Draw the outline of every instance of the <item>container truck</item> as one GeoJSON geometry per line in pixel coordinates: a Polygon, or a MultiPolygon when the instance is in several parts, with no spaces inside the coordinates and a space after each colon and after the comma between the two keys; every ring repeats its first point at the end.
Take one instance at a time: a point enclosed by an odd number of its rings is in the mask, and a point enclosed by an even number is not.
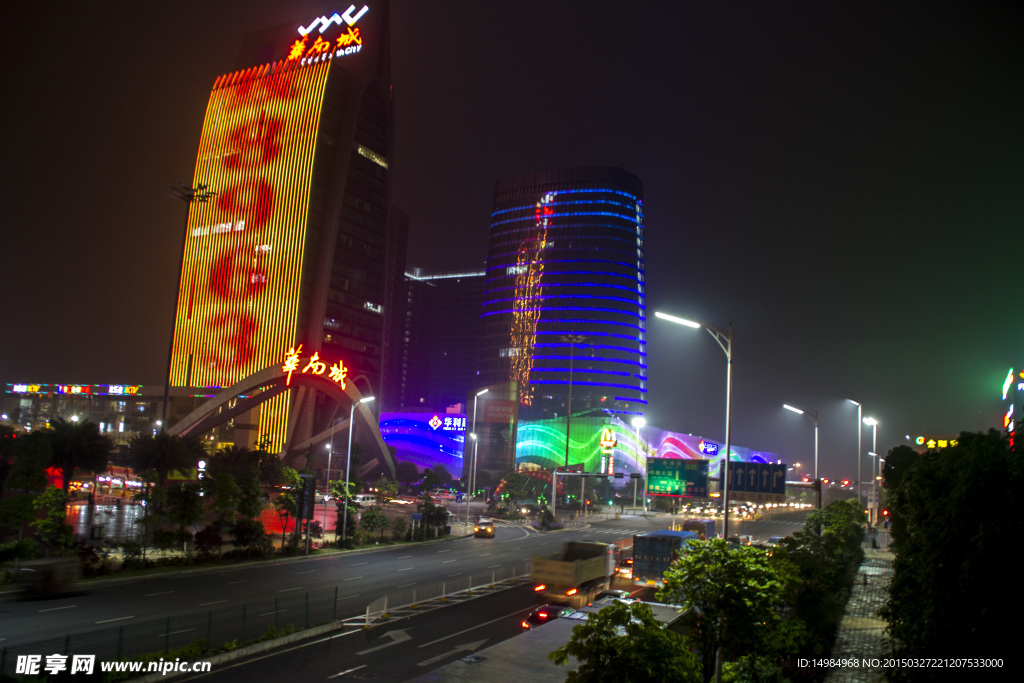
{"type": "Polygon", "coordinates": [[[680,554],[685,551],[685,543],[698,539],[698,534],[693,531],[677,531],[665,529],[635,535],[633,541],[633,584],[662,586],[664,573],[680,554]]]}
{"type": "Polygon", "coordinates": [[[704,540],[716,538],[715,520],[711,519],[701,519],[699,520],[688,520],[683,522],[682,527],[682,531],[693,531],[697,533],[699,540],[704,540]]]}
{"type": "Polygon", "coordinates": [[[618,549],[615,544],[571,541],[565,543],[563,550],[549,555],[535,556],[533,560],[532,578],[536,583],[535,590],[546,602],[567,605],[578,608],[588,604],[597,593],[608,588],[613,577],[618,556],[618,549]]]}

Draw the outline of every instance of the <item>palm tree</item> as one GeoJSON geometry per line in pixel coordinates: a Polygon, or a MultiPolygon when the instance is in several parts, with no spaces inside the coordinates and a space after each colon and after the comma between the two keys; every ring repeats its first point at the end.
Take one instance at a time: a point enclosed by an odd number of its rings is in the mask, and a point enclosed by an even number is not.
{"type": "Polygon", "coordinates": [[[185,471],[195,467],[198,460],[206,458],[207,454],[201,440],[196,437],[186,437],[172,436],[162,431],[155,436],[137,435],[132,438],[129,447],[129,455],[132,467],[138,471],[151,470],[155,472],[160,486],[165,487],[170,473],[174,471],[185,471]]]}
{"type": "Polygon", "coordinates": [[[55,418],[46,432],[51,451],[50,465],[61,471],[63,482],[63,491],[66,499],[75,469],[98,473],[103,472],[107,467],[109,453],[112,447],[111,441],[100,433],[96,424],[88,420],[78,422],[55,418]]]}

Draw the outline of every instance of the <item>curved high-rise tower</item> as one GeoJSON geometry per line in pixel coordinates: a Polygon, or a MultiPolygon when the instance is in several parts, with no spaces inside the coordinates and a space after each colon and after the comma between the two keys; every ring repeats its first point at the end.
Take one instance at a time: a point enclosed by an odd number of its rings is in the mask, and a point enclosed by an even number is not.
{"type": "Polygon", "coordinates": [[[528,173],[496,182],[481,319],[480,385],[517,381],[522,414],[538,417],[566,414],[572,389],[572,412],[601,407],[622,414],[642,413],[646,400],[644,245],[642,182],[637,176],[616,167],[585,167],[528,173]]]}

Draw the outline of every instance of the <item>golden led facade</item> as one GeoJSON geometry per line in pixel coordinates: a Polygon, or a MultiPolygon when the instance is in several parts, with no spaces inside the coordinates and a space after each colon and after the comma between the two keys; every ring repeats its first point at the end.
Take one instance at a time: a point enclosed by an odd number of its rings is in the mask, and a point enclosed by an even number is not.
{"type": "Polygon", "coordinates": [[[511,378],[518,383],[519,402],[524,405],[531,405],[533,398],[533,388],[530,382],[537,325],[541,312],[542,292],[541,281],[544,267],[542,253],[546,245],[548,225],[553,212],[550,205],[555,193],[548,193],[536,204],[534,229],[520,244],[518,248],[512,314],[512,325],[510,330],[511,378]]]}
{"type": "MultiPolygon", "coordinates": [[[[250,374],[276,364],[295,345],[299,318],[299,297],[307,235],[306,228],[320,115],[331,59],[303,65],[285,60],[220,77],[213,86],[203,125],[193,185],[206,185],[216,193],[210,201],[190,206],[177,305],[170,374],[172,387],[228,387],[250,374]]],[[[259,430],[279,449],[285,434],[287,399],[279,396],[261,407],[259,430]]]]}

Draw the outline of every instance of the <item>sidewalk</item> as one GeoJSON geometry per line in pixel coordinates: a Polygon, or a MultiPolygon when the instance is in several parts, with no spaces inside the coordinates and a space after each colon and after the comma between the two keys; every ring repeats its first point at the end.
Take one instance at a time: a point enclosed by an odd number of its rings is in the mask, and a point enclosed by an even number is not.
{"type": "Polygon", "coordinates": [[[868,546],[865,550],[865,557],[846,608],[842,623],[830,656],[832,660],[840,659],[855,660],[861,666],[837,668],[832,669],[825,678],[826,683],[873,683],[884,680],[883,676],[884,670],[880,667],[863,666],[865,660],[877,659],[884,660],[889,653],[884,644],[883,631],[887,624],[876,615],[888,597],[887,586],[892,571],[893,553],[885,549],[873,549],[868,546]]]}

